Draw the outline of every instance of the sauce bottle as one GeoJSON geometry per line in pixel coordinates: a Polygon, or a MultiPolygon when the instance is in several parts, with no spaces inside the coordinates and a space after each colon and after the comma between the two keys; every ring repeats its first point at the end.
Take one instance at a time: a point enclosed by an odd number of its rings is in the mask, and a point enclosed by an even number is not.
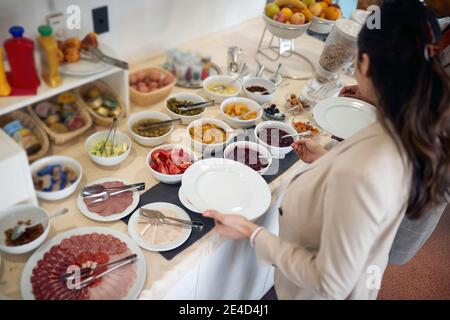
{"type": "Polygon", "coordinates": [[[42,77],[49,87],[56,87],[61,85],[62,81],[61,76],[59,72],[58,46],[56,41],[52,35],[53,31],[51,26],[47,25],[43,25],[38,28],[40,35],[38,38],[41,60],[42,77]]]}
{"type": "Polygon", "coordinates": [[[0,46],[0,96],[8,96],[11,92],[11,88],[7,80],[5,71],[3,63],[3,50],[0,46]]]}
{"type": "Polygon", "coordinates": [[[14,26],[9,29],[12,38],[7,39],[4,43],[6,53],[9,63],[11,71],[9,75],[9,81],[12,88],[27,89],[31,89],[35,90],[40,85],[40,81],[36,69],[34,55],[34,42],[30,39],[23,37],[24,28],[20,26],[14,26]]]}

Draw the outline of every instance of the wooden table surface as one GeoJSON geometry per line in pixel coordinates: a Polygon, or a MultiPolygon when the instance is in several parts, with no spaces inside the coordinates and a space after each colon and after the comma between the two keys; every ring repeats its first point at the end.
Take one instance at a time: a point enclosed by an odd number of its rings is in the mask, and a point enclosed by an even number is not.
{"type": "MultiPolygon", "coordinates": [[[[151,148],[141,146],[133,141],[130,155],[124,162],[114,168],[107,168],[99,166],[90,161],[84,147],[84,143],[88,136],[97,131],[106,129],[95,126],[77,139],[61,146],[52,145],[49,155],[66,155],[74,158],[82,165],[84,172],[80,185],[82,186],[97,179],[114,177],[126,179],[131,182],[145,182],[147,189],[158,183],[151,175],[146,165],[146,157],[151,148]]],[[[172,285],[194,264],[205,258],[220,243],[213,230],[196,243],[169,262],[159,254],[142,250],[147,260],[148,273],[146,285],[147,295],[153,298],[163,298],[172,285]]],[[[243,49],[245,60],[254,71],[256,65],[254,57],[257,49],[258,42],[264,28],[264,24],[261,18],[255,18],[239,25],[217,33],[188,42],[178,47],[207,55],[226,72],[227,48],[233,45],[237,45],[243,49]]],[[[49,239],[57,234],[74,228],[88,226],[105,226],[122,232],[127,233],[127,225],[121,221],[109,223],[98,223],[87,218],[77,209],[76,198],[79,192],[79,188],[76,193],[63,200],[55,202],[40,201],[40,205],[50,214],[59,208],[66,207],[70,210],[68,214],[62,218],[52,220],[49,239]]],[[[2,265],[0,271],[0,294],[15,299],[20,299],[20,277],[24,266],[31,254],[14,256],[1,253],[2,265]]],[[[314,62],[318,61],[324,43],[305,34],[295,42],[298,49],[314,62]]],[[[283,83],[290,84],[279,89],[273,102],[282,107],[285,101],[285,96],[289,93],[300,93],[307,81],[285,79],[283,83]]],[[[161,66],[165,60],[165,54],[161,53],[144,61],[133,63],[131,71],[145,67],[155,65],[161,66]]],[[[185,126],[178,126],[168,143],[176,142],[189,145],[185,126]]],[[[139,107],[131,104],[131,114],[146,110],[163,111],[165,102],[147,107],[139,107]]],[[[218,117],[219,107],[209,108],[205,117],[218,117]]],[[[131,137],[127,129],[127,120],[122,120],[117,128],[131,137]]],[[[189,90],[176,87],[172,93],[183,92],[192,92],[204,95],[202,90],[189,90]]],[[[280,178],[271,183],[271,189],[278,184],[280,178]]],[[[306,112],[305,117],[311,117],[306,112]]],[[[347,82],[353,81],[345,78],[347,82]]]]}

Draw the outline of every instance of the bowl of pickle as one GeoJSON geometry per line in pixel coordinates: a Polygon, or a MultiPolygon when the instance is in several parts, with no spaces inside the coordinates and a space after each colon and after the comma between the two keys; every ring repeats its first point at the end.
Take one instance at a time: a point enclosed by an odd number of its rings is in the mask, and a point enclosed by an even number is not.
{"type": "Polygon", "coordinates": [[[167,114],[154,111],[144,111],[131,115],[128,120],[128,128],[134,140],[144,146],[148,146],[152,147],[160,145],[166,142],[169,138],[174,129],[174,123],[162,125],[154,125],[163,121],[172,120],[167,114]]]}
{"type": "Polygon", "coordinates": [[[184,111],[179,108],[185,106],[189,106],[198,103],[207,102],[204,98],[195,94],[185,93],[178,93],[168,98],[166,102],[166,110],[169,116],[173,119],[181,119],[181,123],[184,125],[188,125],[192,122],[201,118],[204,114],[207,108],[201,108],[184,111]]]}

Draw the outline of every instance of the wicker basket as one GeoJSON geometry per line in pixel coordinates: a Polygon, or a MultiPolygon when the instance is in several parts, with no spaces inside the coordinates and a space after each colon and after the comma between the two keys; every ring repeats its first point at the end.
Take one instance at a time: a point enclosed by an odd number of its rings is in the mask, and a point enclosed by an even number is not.
{"type": "Polygon", "coordinates": [[[87,92],[93,88],[97,88],[104,94],[112,96],[117,100],[122,110],[122,111],[117,118],[120,119],[125,116],[125,106],[123,102],[115,95],[113,91],[105,82],[101,81],[97,81],[88,84],[81,87],[76,90],[77,97],[79,100],[79,105],[89,113],[93,120],[96,125],[103,126],[110,126],[113,121],[113,117],[105,117],[100,115],[94,110],[87,105],[84,98],[87,92]]]}
{"type": "Polygon", "coordinates": [[[50,129],[45,122],[41,120],[34,110],[34,106],[28,106],[27,108],[31,116],[47,133],[51,141],[58,145],[63,144],[79,136],[91,127],[93,123],[92,119],[87,111],[79,105],[79,101],[77,101],[76,104],[78,111],[79,115],[84,119],[85,125],[79,129],[66,133],[57,133],[50,129]]]}
{"type": "Polygon", "coordinates": [[[164,87],[149,93],[142,93],[138,91],[131,87],[129,88],[131,101],[135,104],[139,106],[147,106],[155,104],[167,98],[174,87],[176,83],[176,78],[168,71],[164,69],[157,67],[151,67],[143,69],[134,71],[134,73],[141,71],[147,72],[151,70],[157,70],[165,75],[173,78],[173,82],[168,85],[164,87]]]}
{"type": "Polygon", "coordinates": [[[41,149],[37,152],[31,155],[28,155],[28,159],[30,163],[45,156],[48,152],[50,144],[48,136],[38,123],[29,115],[27,113],[20,111],[15,111],[0,117],[0,127],[3,127],[10,122],[16,120],[20,120],[23,126],[31,130],[41,144],[41,149]]]}

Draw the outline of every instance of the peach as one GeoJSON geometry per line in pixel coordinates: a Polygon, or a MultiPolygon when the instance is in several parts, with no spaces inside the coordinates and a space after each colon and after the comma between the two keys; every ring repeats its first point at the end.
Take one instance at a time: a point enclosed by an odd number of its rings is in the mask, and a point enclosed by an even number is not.
{"type": "Polygon", "coordinates": [[[281,13],[276,14],[273,18],[273,20],[274,20],[281,23],[286,23],[287,21],[287,19],[285,15],[281,13]]]}
{"type": "Polygon", "coordinates": [[[299,25],[305,24],[306,20],[305,15],[301,13],[296,13],[291,17],[290,21],[292,24],[299,25]]]}
{"type": "Polygon", "coordinates": [[[309,8],[309,9],[314,16],[320,16],[320,14],[321,14],[323,10],[322,5],[319,4],[319,3],[316,3],[312,4],[309,8]]]}

